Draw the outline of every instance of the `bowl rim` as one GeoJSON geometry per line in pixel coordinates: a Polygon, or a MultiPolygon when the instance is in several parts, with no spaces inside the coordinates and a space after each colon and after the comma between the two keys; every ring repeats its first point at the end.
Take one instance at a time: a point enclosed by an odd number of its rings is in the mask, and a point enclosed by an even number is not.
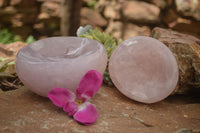
{"type": "Polygon", "coordinates": [[[58,36],[56,37],[50,37],[35,41],[35,42],[29,44],[24,47],[17,53],[16,57],[17,57],[16,59],[22,58],[28,62],[55,62],[65,60],[70,60],[74,59],[72,60],[78,59],[83,56],[93,55],[94,54],[98,52],[100,48],[101,50],[103,46],[104,50],[106,48],[99,42],[95,40],[91,39],[78,37],[72,36],[58,36]],[[79,39],[80,41],[80,45],[81,43],[81,42],[86,40],[87,41],[94,42],[94,45],[95,43],[97,47],[95,51],[93,51],[88,54],[82,54],[81,56],[79,55],[74,58],[68,58],[63,56],[59,56],[51,57],[45,56],[41,54],[38,54],[37,51],[35,51],[31,48],[30,47],[38,42],[45,41],[45,40],[49,40],[50,39],[54,39],[52,40],[61,39],[69,39],[73,40],[74,39],[79,39]],[[26,49],[29,48],[33,51],[33,54],[34,56],[27,55],[27,52],[26,54],[24,53],[25,49],[26,49]]]}

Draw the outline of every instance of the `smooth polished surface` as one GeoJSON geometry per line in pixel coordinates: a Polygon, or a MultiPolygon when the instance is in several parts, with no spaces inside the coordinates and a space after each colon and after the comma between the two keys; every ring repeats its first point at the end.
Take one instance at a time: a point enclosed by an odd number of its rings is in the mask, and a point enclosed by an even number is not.
{"type": "Polygon", "coordinates": [[[175,88],[178,81],[178,68],[176,60],[171,51],[161,42],[155,39],[148,37],[141,36],[137,36],[128,39],[122,42],[115,50],[111,56],[109,64],[109,72],[112,80],[115,85],[119,90],[121,92],[128,97],[134,100],[145,103],[152,103],[160,101],[170,95],[175,88]]]}
{"type": "Polygon", "coordinates": [[[34,92],[42,96],[46,96],[49,91],[55,87],[67,88],[74,92],[78,85],[81,79],[86,72],[90,70],[96,70],[103,74],[105,70],[107,62],[107,55],[104,46],[98,42],[94,40],[84,38],[74,37],[53,37],[51,38],[43,39],[35,42],[22,48],[20,52],[18,53],[16,61],[16,70],[18,75],[20,79],[24,84],[25,86],[34,92]]]}

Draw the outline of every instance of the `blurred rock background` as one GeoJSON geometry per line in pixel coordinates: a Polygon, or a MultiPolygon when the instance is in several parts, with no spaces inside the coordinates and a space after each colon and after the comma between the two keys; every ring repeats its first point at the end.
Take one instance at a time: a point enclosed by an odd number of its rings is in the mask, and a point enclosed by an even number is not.
{"type": "Polygon", "coordinates": [[[91,25],[97,28],[101,31],[105,31],[114,36],[116,40],[121,39],[126,39],[135,36],[151,36],[161,41],[170,48],[170,49],[174,54],[177,60],[179,68],[179,82],[177,86],[177,90],[182,93],[188,90],[200,90],[200,10],[200,0],[71,0],[73,1],[67,0],[0,0],[0,35],[5,34],[10,37],[4,38],[9,43],[11,37],[13,43],[16,40],[24,40],[25,43],[19,42],[7,46],[0,43],[0,57],[14,57],[19,49],[32,41],[52,36],[69,35],[74,35],[79,25],[85,26],[86,25],[91,25]],[[65,7],[66,4],[71,5],[65,7]]]}
{"type": "MultiPolygon", "coordinates": [[[[159,27],[168,28],[184,33],[190,34],[197,37],[200,37],[200,0],[132,0],[83,0],[80,15],[81,13],[80,25],[85,25],[89,24],[100,29],[100,30],[108,32],[116,38],[120,38],[125,39],[134,36],[138,35],[142,35],[149,36],[153,28],[157,26],[159,27]]],[[[61,35],[60,31],[61,11],[61,0],[0,0],[0,29],[7,28],[15,34],[22,36],[22,38],[25,38],[32,34],[36,39],[38,39],[49,36],[54,36],[61,35]]]]}

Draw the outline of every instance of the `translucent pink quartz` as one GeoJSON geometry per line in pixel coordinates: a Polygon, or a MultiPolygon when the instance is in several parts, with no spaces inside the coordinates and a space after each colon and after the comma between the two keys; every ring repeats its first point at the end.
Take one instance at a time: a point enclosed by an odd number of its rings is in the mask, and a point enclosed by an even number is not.
{"type": "Polygon", "coordinates": [[[24,84],[27,88],[40,95],[46,97],[49,91],[56,87],[66,88],[74,92],[78,85],[81,79],[87,71],[92,70],[96,70],[103,74],[105,70],[107,62],[107,56],[106,51],[103,45],[98,42],[94,40],[84,38],[74,37],[53,37],[37,41],[29,45],[28,45],[21,49],[17,56],[16,67],[17,73],[20,79],[24,84]]]}
{"type": "Polygon", "coordinates": [[[164,44],[157,40],[149,37],[140,36],[136,36],[128,39],[122,42],[115,50],[112,55],[110,59],[109,68],[109,72],[112,80],[116,86],[119,90],[121,92],[128,97],[134,100],[145,103],[152,103],[157,102],[169,96],[171,92],[175,89],[178,79],[178,69],[176,60],[171,51],[164,44]]]}

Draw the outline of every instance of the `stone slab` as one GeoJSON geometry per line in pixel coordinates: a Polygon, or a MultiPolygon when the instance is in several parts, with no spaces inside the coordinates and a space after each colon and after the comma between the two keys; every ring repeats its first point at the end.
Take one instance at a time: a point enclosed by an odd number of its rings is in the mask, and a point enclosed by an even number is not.
{"type": "Polygon", "coordinates": [[[173,53],[177,61],[179,69],[179,83],[177,84],[177,88],[174,93],[187,93],[192,92],[199,93],[200,91],[200,39],[193,36],[174,31],[173,30],[157,27],[152,30],[152,32],[151,36],[156,39],[157,39],[165,44],[173,53]]]}
{"type": "Polygon", "coordinates": [[[99,117],[95,124],[91,126],[86,126],[79,124],[76,122],[58,107],[54,106],[50,100],[46,98],[37,95],[25,88],[21,88],[16,90],[3,92],[4,91],[0,91],[0,132],[3,133],[49,133],[118,133],[126,133],[141,132],[156,133],[160,132],[165,133],[171,133],[180,130],[187,130],[193,132],[200,132],[200,104],[199,99],[194,99],[194,97],[190,97],[182,95],[178,95],[172,96],[161,102],[149,105],[140,103],[134,101],[129,99],[123,95],[115,88],[110,88],[103,85],[100,90],[91,100],[91,101],[96,107],[99,113],[99,117]]]}

